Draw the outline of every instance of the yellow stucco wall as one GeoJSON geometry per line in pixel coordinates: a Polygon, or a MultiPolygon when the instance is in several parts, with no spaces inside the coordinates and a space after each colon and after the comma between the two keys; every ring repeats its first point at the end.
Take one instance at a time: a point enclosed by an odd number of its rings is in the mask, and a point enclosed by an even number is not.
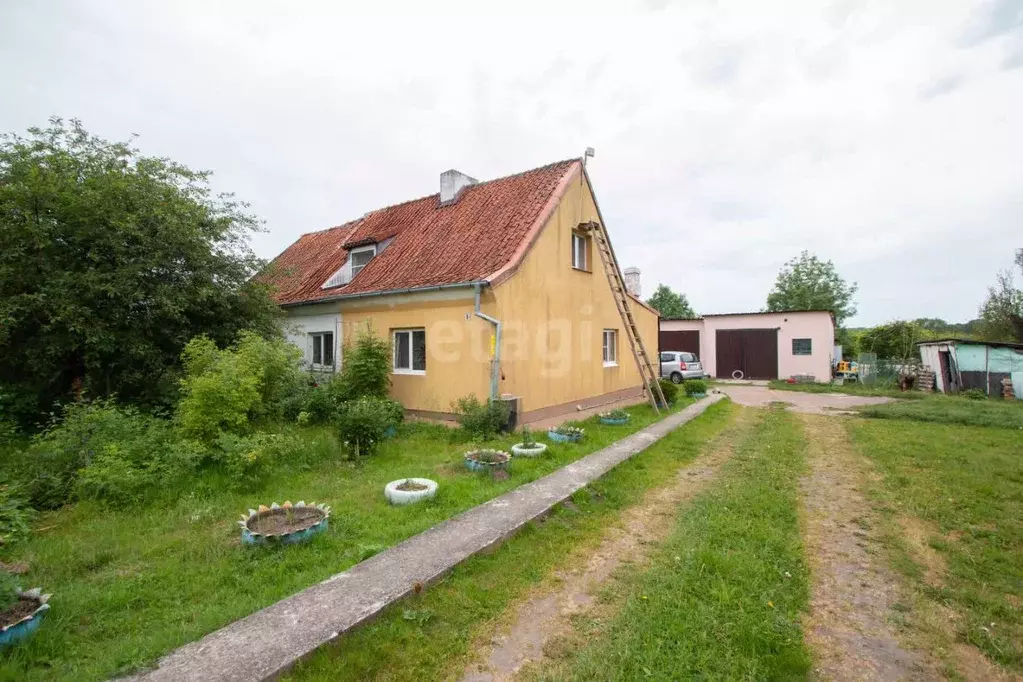
{"type": "MultiPolygon", "coordinates": [[[[483,288],[482,311],[502,321],[503,333],[500,393],[521,396],[520,410],[526,412],[594,397],[642,385],[598,252],[592,248],[589,273],[571,268],[571,233],[579,223],[598,219],[592,196],[581,174],[571,185],[515,274],[493,288],[483,288]],[[618,367],[603,367],[602,330],[618,330],[618,367]]],[[[426,330],[427,369],[425,375],[392,374],[392,395],[409,409],[449,413],[454,400],[471,393],[483,400],[489,395],[491,324],[473,315],[474,297],[471,288],[434,293],[372,298],[314,305],[288,310],[291,323],[341,313],[341,340],[348,345],[367,324],[390,341],[395,329],[422,328],[426,330]]],[[[635,302],[632,309],[651,357],[657,359],[657,315],[635,302]]]]}
{"type": "MultiPolygon", "coordinates": [[[[494,315],[504,323],[504,333],[501,392],[521,396],[521,409],[526,412],[589,398],[642,385],[642,380],[636,367],[610,287],[595,246],[591,250],[589,273],[571,268],[572,231],[581,223],[598,220],[592,194],[581,174],[569,187],[559,205],[515,274],[494,288],[496,303],[494,315]],[[603,329],[617,329],[618,367],[604,367],[602,352],[603,329]]],[[[657,315],[633,301],[631,307],[648,351],[655,358],[657,347],[657,315]]]]}

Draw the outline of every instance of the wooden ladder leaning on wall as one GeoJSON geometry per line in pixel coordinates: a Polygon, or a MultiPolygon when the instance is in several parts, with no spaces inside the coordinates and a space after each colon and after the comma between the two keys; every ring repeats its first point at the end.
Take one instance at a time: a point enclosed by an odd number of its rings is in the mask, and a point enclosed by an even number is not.
{"type": "Polygon", "coordinates": [[[579,224],[580,231],[590,234],[599,252],[605,273],[612,290],[613,297],[623,322],[629,344],[651,405],[656,413],[661,413],[658,405],[667,406],[659,382],[659,372],[655,372],[653,365],[638,330],[630,305],[629,297],[622,274],[605,228],[602,223],[595,221],[579,224]]]}

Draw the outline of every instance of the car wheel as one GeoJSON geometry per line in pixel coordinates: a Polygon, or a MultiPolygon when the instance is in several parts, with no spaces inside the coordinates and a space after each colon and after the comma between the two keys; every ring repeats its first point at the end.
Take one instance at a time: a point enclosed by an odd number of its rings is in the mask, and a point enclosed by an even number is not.
{"type": "Polygon", "coordinates": [[[680,384],[683,382],[683,378],[682,374],[678,372],[673,372],[670,377],[672,383],[676,384],[680,384]]]}

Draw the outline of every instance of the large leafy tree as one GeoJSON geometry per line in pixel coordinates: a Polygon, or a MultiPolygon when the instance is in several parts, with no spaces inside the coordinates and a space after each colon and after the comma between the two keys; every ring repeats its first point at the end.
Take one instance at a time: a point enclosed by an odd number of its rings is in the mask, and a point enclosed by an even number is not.
{"type": "Polygon", "coordinates": [[[646,302],[659,312],[662,318],[667,320],[690,319],[697,317],[685,295],[674,291],[664,284],[659,284],[654,293],[646,302]]]}
{"type": "MultiPolygon", "coordinates": [[[[989,288],[988,296],[980,309],[982,338],[994,341],[1015,341],[1023,343],[1023,290],[1016,288],[1012,272],[1007,269],[998,273],[996,285],[989,288]]],[[[1023,249],[1017,249],[1015,256],[1015,263],[1023,272],[1023,249]]]]}
{"type": "Polygon", "coordinates": [[[852,300],[858,288],[856,283],[847,283],[838,273],[832,261],[823,261],[804,250],[798,257],[787,262],[778,274],[774,287],[767,297],[767,311],[804,310],[829,310],[834,314],[837,327],[842,327],[845,320],[854,315],[857,310],[852,300]]]}
{"type": "Polygon", "coordinates": [[[209,173],[195,171],[167,159],[144,156],[129,143],[112,143],[89,134],[78,121],[53,118],[46,129],[30,128],[27,137],[12,134],[0,136],[0,409],[25,421],[76,391],[158,405],[174,393],[180,354],[188,340],[201,333],[225,345],[244,327],[265,334],[274,334],[277,309],[263,286],[249,279],[261,264],[248,247],[248,236],[261,225],[230,195],[215,195],[208,186],[209,173]]]}

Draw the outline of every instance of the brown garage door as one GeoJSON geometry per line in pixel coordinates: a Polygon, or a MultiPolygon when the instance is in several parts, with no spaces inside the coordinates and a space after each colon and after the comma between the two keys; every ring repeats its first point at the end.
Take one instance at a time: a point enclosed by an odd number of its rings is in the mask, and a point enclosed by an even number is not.
{"type": "Polygon", "coordinates": [[[716,330],[716,377],[721,378],[731,378],[735,370],[741,370],[745,379],[776,379],[778,375],[778,349],[776,329],[736,329],[736,330],[716,330]]]}
{"type": "Polygon", "coordinates": [[[700,332],[697,330],[689,330],[685,331],[659,331],[659,351],[675,351],[690,352],[700,356],[700,332]]]}

